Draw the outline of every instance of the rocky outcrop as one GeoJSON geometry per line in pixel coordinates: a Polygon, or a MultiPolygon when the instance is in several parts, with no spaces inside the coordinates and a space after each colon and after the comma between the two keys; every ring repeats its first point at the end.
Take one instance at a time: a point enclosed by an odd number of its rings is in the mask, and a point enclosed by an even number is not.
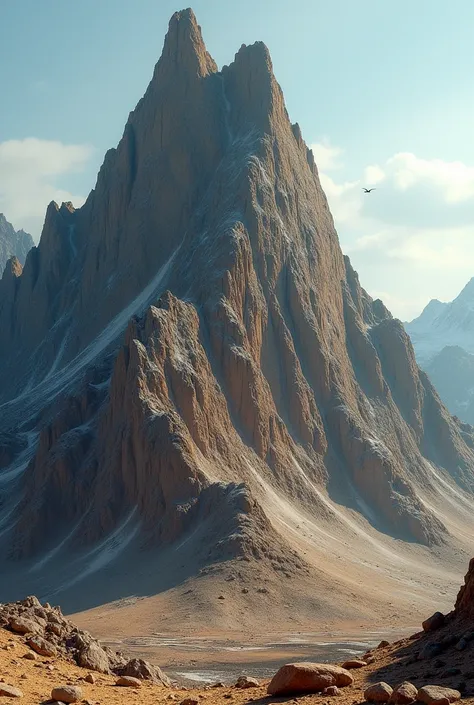
{"type": "Polygon", "coordinates": [[[10,269],[14,269],[21,272],[21,265],[24,265],[28,253],[34,245],[31,235],[27,233],[23,230],[15,231],[13,225],[7,221],[4,214],[0,213],[0,280],[2,276],[9,260],[13,258],[18,262],[14,265],[10,265],[10,269]]]}
{"type": "Polygon", "coordinates": [[[148,680],[168,686],[171,682],[161,669],[141,659],[126,659],[122,653],[114,652],[109,647],[104,647],[87,632],[79,629],[70,621],[63,616],[60,607],[52,607],[48,604],[42,605],[36,597],[31,596],[21,601],[0,605],[0,626],[17,634],[24,635],[26,643],[34,652],[44,657],[61,656],[72,659],[80,666],[89,670],[104,673],[113,673],[123,676],[131,676],[144,680],[148,680]]]}
{"type": "Polygon", "coordinates": [[[455,611],[459,616],[471,618],[474,617],[474,557],[470,562],[468,571],[465,576],[464,583],[461,587],[458,594],[455,606],[455,611]]]}
{"type": "Polygon", "coordinates": [[[430,547],[450,543],[449,533],[431,499],[440,495],[433,470],[469,493],[473,490],[474,437],[449,416],[426,377],[418,369],[411,344],[401,324],[363,290],[349,260],[343,257],[312,153],[304,143],[299,126],[291,124],[265,45],[241,46],[232,63],[219,71],[206,49],[192,10],[173,15],[162,53],[144,97],[129,116],[120,145],[107,153],[94,190],[80,210],[69,204],[49,205],[40,244],[29,253],[22,272],[13,262],[0,283],[0,435],[9,442],[0,452],[2,472],[0,559],[27,582],[39,580],[48,561],[58,561],[62,591],[114,561],[127,546],[163,551],[193,539],[193,571],[218,562],[254,562],[279,576],[309,575],[311,567],[289,538],[285,523],[307,515],[330,538],[335,527],[353,540],[354,522],[344,511],[357,506],[356,528],[430,547]],[[33,571],[20,573],[36,560],[33,571]]]}

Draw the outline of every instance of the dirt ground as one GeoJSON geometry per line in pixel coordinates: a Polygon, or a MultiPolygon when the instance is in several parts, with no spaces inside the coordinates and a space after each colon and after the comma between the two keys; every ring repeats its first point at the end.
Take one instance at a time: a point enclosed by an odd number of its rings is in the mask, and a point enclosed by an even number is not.
{"type": "MultiPolygon", "coordinates": [[[[261,686],[246,690],[241,690],[233,686],[215,687],[204,685],[191,688],[180,686],[167,688],[144,681],[139,688],[123,688],[115,685],[116,677],[96,674],[97,681],[92,685],[84,681],[89,672],[63,659],[39,657],[35,662],[23,658],[29,650],[22,637],[13,634],[6,630],[0,630],[0,680],[22,690],[23,696],[19,701],[27,705],[38,705],[49,701],[52,688],[66,684],[79,685],[82,690],[82,702],[94,705],[129,705],[134,702],[144,705],[159,705],[175,701],[179,704],[188,697],[208,705],[219,705],[230,701],[234,705],[249,703],[295,702],[329,704],[333,698],[319,695],[279,698],[271,698],[266,695],[267,678],[261,681],[261,686]]],[[[396,642],[387,648],[373,650],[374,662],[363,668],[352,671],[355,681],[352,686],[342,689],[336,699],[341,705],[356,705],[364,702],[364,690],[369,683],[384,680],[393,686],[407,678],[418,687],[429,684],[438,684],[455,687],[464,682],[464,702],[474,703],[474,671],[470,649],[461,653],[454,651],[434,668],[414,658],[414,650],[418,650],[427,638],[423,637],[422,641],[406,639],[396,642]],[[460,672],[450,676],[444,675],[448,666],[460,672]]],[[[246,675],[253,676],[250,663],[246,663],[246,675]]],[[[14,702],[9,697],[1,701],[14,702]]]]}

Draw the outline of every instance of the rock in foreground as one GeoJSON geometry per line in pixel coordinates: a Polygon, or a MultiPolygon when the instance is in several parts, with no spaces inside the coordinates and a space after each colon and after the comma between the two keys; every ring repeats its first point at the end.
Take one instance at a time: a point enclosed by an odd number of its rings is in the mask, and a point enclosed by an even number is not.
{"type": "Polygon", "coordinates": [[[284,695],[306,693],[314,693],[319,692],[331,686],[344,687],[352,684],[354,680],[350,672],[343,668],[334,665],[302,662],[298,663],[288,664],[280,668],[269,684],[267,691],[271,695],[284,695]]]}
{"type": "Polygon", "coordinates": [[[418,692],[417,688],[413,684],[409,682],[405,681],[398,686],[393,692],[390,698],[389,702],[399,705],[408,705],[416,701],[418,692]]]}
{"type": "Polygon", "coordinates": [[[133,658],[115,672],[122,676],[142,680],[150,680],[156,683],[167,686],[171,686],[171,681],[163,672],[159,667],[151,665],[151,664],[141,659],[133,658]]]}
{"type": "Polygon", "coordinates": [[[445,622],[445,617],[440,611],[436,612],[429,618],[422,623],[423,631],[428,632],[435,631],[443,626],[445,622]]]}
{"type": "Polygon", "coordinates": [[[361,668],[367,666],[367,662],[364,660],[356,659],[352,659],[347,661],[342,664],[342,668],[349,670],[361,668]]]}
{"type": "Polygon", "coordinates": [[[435,685],[427,685],[419,690],[417,700],[428,705],[443,705],[446,701],[449,703],[455,702],[461,698],[461,693],[458,691],[453,689],[435,685]]]}
{"type": "Polygon", "coordinates": [[[13,686],[9,685],[5,683],[0,683],[0,696],[11,698],[19,698],[24,696],[21,690],[13,686]]]}
{"type": "Polygon", "coordinates": [[[260,684],[258,680],[252,677],[247,676],[242,674],[238,679],[235,685],[236,688],[245,689],[259,687],[260,684]]]}
{"type": "Polygon", "coordinates": [[[364,696],[366,701],[376,703],[384,703],[388,702],[393,692],[393,688],[385,682],[378,682],[368,687],[365,691],[364,696]]]}
{"type": "Polygon", "coordinates": [[[68,685],[64,685],[53,689],[51,695],[51,699],[54,701],[66,703],[73,703],[77,702],[82,699],[83,694],[81,688],[76,686],[68,685]]]}
{"type": "Polygon", "coordinates": [[[141,683],[140,679],[132,677],[133,676],[122,676],[117,679],[116,684],[117,686],[126,687],[141,687],[141,683]]]}

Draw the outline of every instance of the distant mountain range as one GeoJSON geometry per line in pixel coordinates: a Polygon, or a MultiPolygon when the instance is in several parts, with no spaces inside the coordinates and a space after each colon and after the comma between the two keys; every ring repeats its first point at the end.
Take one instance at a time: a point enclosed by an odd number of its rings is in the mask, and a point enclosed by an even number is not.
{"type": "Polygon", "coordinates": [[[414,346],[418,363],[428,374],[441,397],[451,412],[467,423],[474,424],[474,278],[472,278],[457,297],[452,302],[444,303],[435,299],[431,300],[419,317],[405,325],[414,346]]]}
{"type": "Polygon", "coordinates": [[[22,266],[24,265],[28,252],[35,245],[31,235],[23,230],[16,231],[11,223],[8,222],[4,214],[0,213],[0,278],[9,259],[14,256],[18,259],[22,266]]]}

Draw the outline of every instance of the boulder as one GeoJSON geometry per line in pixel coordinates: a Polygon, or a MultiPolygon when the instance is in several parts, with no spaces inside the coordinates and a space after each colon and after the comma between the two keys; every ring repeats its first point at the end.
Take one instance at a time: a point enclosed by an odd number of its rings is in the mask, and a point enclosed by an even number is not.
{"type": "Polygon", "coordinates": [[[353,659],[347,661],[342,664],[342,668],[349,670],[354,669],[356,669],[364,667],[368,665],[366,661],[364,660],[357,659],[353,659]]]}
{"type": "Polygon", "coordinates": [[[47,629],[50,632],[56,636],[61,638],[62,637],[66,636],[66,631],[64,627],[60,624],[55,622],[48,622],[47,629]]]}
{"type": "Polygon", "coordinates": [[[42,608],[42,607],[41,603],[37,597],[33,595],[34,596],[29,596],[24,599],[21,603],[23,606],[34,609],[37,608],[42,608]]]}
{"type": "Polygon", "coordinates": [[[436,642],[434,643],[430,643],[425,645],[421,650],[418,656],[418,660],[427,660],[435,657],[439,655],[444,652],[444,646],[440,643],[436,642]]]}
{"type": "Polygon", "coordinates": [[[29,651],[25,654],[24,654],[23,658],[29,660],[37,660],[37,655],[33,651],[29,651]]]}
{"type": "Polygon", "coordinates": [[[364,695],[366,702],[385,703],[389,701],[393,691],[392,687],[388,684],[384,682],[379,682],[370,686],[365,690],[364,695]]]}
{"type": "Polygon", "coordinates": [[[267,691],[270,695],[279,695],[320,692],[326,688],[335,685],[339,687],[347,686],[352,684],[354,679],[350,672],[341,667],[327,664],[311,663],[304,662],[288,664],[280,668],[273,678],[268,686],[267,691]]]}
{"type": "Polygon", "coordinates": [[[53,689],[51,695],[51,699],[54,701],[60,702],[68,704],[77,702],[82,699],[83,695],[81,687],[69,685],[64,685],[53,689]]]}
{"type": "Polygon", "coordinates": [[[9,625],[12,630],[13,631],[20,634],[35,633],[40,633],[42,630],[42,628],[38,621],[25,617],[17,616],[13,616],[9,621],[9,625]]]}
{"type": "Polygon", "coordinates": [[[27,643],[33,651],[42,656],[49,657],[55,656],[57,652],[56,647],[52,644],[46,640],[39,636],[31,636],[27,641],[27,643]]]}
{"type": "Polygon", "coordinates": [[[0,696],[3,696],[11,698],[19,698],[24,696],[21,690],[13,686],[9,685],[5,683],[0,683],[0,696]]]}
{"type": "Polygon", "coordinates": [[[120,676],[116,682],[116,686],[127,687],[141,687],[141,680],[130,676],[120,676]]]}
{"type": "Polygon", "coordinates": [[[323,696],[324,695],[331,696],[335,696],[339,695],[340,692],[337,686],[330,686],[326,688],[322,691],[323,696]]]}
{"type": "Polygon", "coordinates": [[[109,659],[106,653],[98,643],[92,642],[79,651],[76,659],[79,666],[95,671],[107,674],[110,673],[109,659]]]}
{"type": "Polygon", "coordinates": [[[86,683],[95,684],[96,680],[97,680],[95,675],[91,673],[89,673],[85,678],[86,683]]]}
{"type": "Polygon", "coordinates": [[[445,705],[445,700],[449,703],[455,702],[461,698],[461,693],[456,690],[435,685],[428,685],[421,688],[418,692],[417,700],[428,705],[445,705]]]}
{"type": "Polygon", "coordinates": [[[434,631],[444,626],[445,622],[445,616],[440,612],[435,612],[434,614],[423,622],[422,625],[424,632],[429,632],[434,631]]]}
{"type": "Polygon", "coordinates": [[[242,674],[238,679],[235,685],[236,688],[246,689],[249,688],[259,687],[260,684],[258,680],[252,677],[247,676],[242,674]]]}
{"type": "Polygon", "coordinates": [[[450,668],[446,668],[440,675],[440,678],[449,678],[460,675],[462,672],[460,668],[456,667],[448,667],[450,668]]]}
{"type": "Polygon", "coordinates": [[[155,666],[144,660],[135,658],[130,660],[123,666],[116,670],[118,675],[127,676],[144,680],[150,680],[168,687],[171,683],[170,679],[163,673],[159,667],[155,666]]]}
{"type": "Polygon", "coordinates": [[[418,692],[417,688],[414,685],[407,681],[405,681],[398,686],[392,693],[389,700],[389,703],[394,703],[400,705],[408,705],[416,701],[418,692]]]}

